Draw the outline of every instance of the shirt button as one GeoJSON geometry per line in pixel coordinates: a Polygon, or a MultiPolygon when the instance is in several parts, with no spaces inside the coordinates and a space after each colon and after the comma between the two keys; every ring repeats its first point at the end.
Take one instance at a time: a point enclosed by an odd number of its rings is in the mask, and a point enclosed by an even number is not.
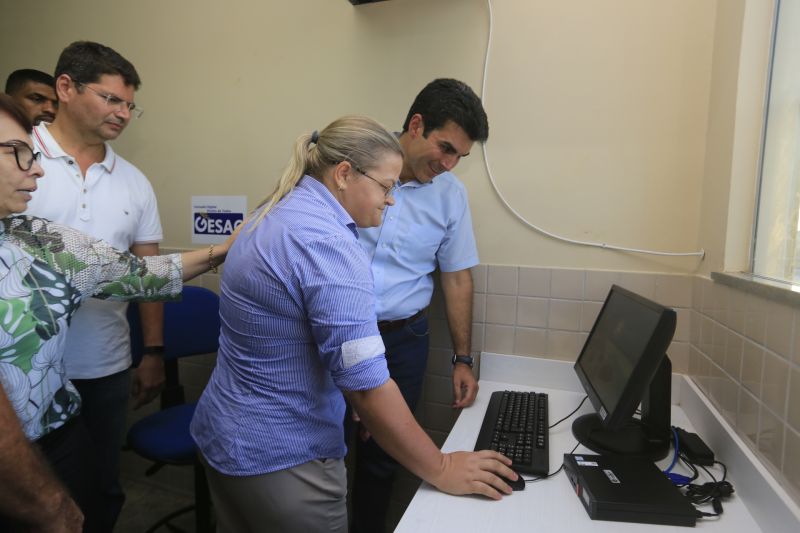
{"type": "Polygon", "coordinates": [[[80,206],[84,209],[86,208],[86,204],[85,203],[80,206]]]}
{"type": "Polygon", "coordinates": [[[67,160],[67,162],[69,165],[73,165],[74,164],[73,160],[67,160]]]}
{"type": "Polygon", "coordinates": [[[85,187],[83,190],[83,193],[86,193],[87,191],[87,190],[85,187]]]}

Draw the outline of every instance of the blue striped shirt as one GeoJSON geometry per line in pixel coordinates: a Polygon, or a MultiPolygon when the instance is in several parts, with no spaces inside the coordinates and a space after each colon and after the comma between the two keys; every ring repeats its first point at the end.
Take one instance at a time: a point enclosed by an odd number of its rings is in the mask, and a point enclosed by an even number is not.
{"type": "Polygon", "coordinates": [[[388,380],[384,349],[376,324],[374,292],[368,259],[359,244],[355,223],[322,183],[307,175],[252,231],[250,225],[244,227],[227,257],[221,288],[221,335],[216,367],[200,400],[191,427],[193,437],[210,465],[226,475],[256,475],[288,468],[316,459],[343,457],[346,453],[342,427],[345,406],[341,391],[374,389],[388,380]]]}

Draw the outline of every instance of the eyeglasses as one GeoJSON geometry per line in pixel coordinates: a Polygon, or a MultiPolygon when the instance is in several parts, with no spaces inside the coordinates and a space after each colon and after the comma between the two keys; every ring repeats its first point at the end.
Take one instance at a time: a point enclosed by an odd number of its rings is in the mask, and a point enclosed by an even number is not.
{"type": "Polygon", "coordinates": [[[132,102],[128,102],[112,94],[98,91],[84,82],[74,81],[75,85],[87,88],[101,98],[105,100],[107,105],[121,110],[125,107],[130,112],[132,117],[136,118],[140,118],[145,111],[141,108],[136,106],[136,104],[132,102]]]}
{"type": "Polygon", "coordinates": [[[11,140],[11,141],[0,143],[0,147],[5,147],[12,148],[15,156],[16,162],[20,170],[25,171],[29,171],[35,162],[39,160],[41,156],[41,152],[34,152],[32,148],[26,142],[19,140],[11,140]]]}
{"type": "Polygon", "coordinates": [[[388,198],[389,196],[393,196],[397,189],[397,182],[394,182],[392,186],[388,187],[375,178],[371,176],[359,167],[355,165],[352,166],[356,171],[378,184],[384,191],[385,198],[388,198]]]}

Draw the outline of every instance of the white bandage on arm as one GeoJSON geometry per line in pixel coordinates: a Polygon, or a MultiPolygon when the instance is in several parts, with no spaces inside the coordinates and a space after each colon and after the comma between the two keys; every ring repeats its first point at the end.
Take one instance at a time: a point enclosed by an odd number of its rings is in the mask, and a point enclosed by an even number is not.
{"type": "Polygon", "coordinates": [[[351,340],[343,343],[341,347],[343,364],[344,368],[348,369],[363,361],[373,358],[385,353],[385,347],[379,334],[374,336],[367,337],[351,340]]]}

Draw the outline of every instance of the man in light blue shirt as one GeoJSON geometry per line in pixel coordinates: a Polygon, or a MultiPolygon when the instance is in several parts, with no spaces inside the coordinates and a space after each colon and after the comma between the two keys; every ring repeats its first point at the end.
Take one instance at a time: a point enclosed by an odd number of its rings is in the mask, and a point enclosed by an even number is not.
{"type": "MultiPolygon", "coordinates": [[[[378,326],[385,346],[389,372],[413,412],[421,394],[429,347],[428,321],[425,315],[433,290],[433,273],[438,266],[453,347],[453,408],[472,406],[479,387],[472,371],[471,340],[473,285],[470,268],[479,263],[465,187],[451,171],[461,159],[469,154],[474,142],[488,139],[488,121],[480,100],[465,83],[451,79],[437,79],[427,85],[417,96],[409,111],[399,138],[404,154],[399,188],[394,194],[394,205],[386,208],[381,227],[359,229],[360,241],[371,260],[377,301],[378,326]]],[[[358,533],[383,531],[397,464],[362,430],[356,442],[356,472],[353,493],[353,518],[351,532],[358,533]]]]}

